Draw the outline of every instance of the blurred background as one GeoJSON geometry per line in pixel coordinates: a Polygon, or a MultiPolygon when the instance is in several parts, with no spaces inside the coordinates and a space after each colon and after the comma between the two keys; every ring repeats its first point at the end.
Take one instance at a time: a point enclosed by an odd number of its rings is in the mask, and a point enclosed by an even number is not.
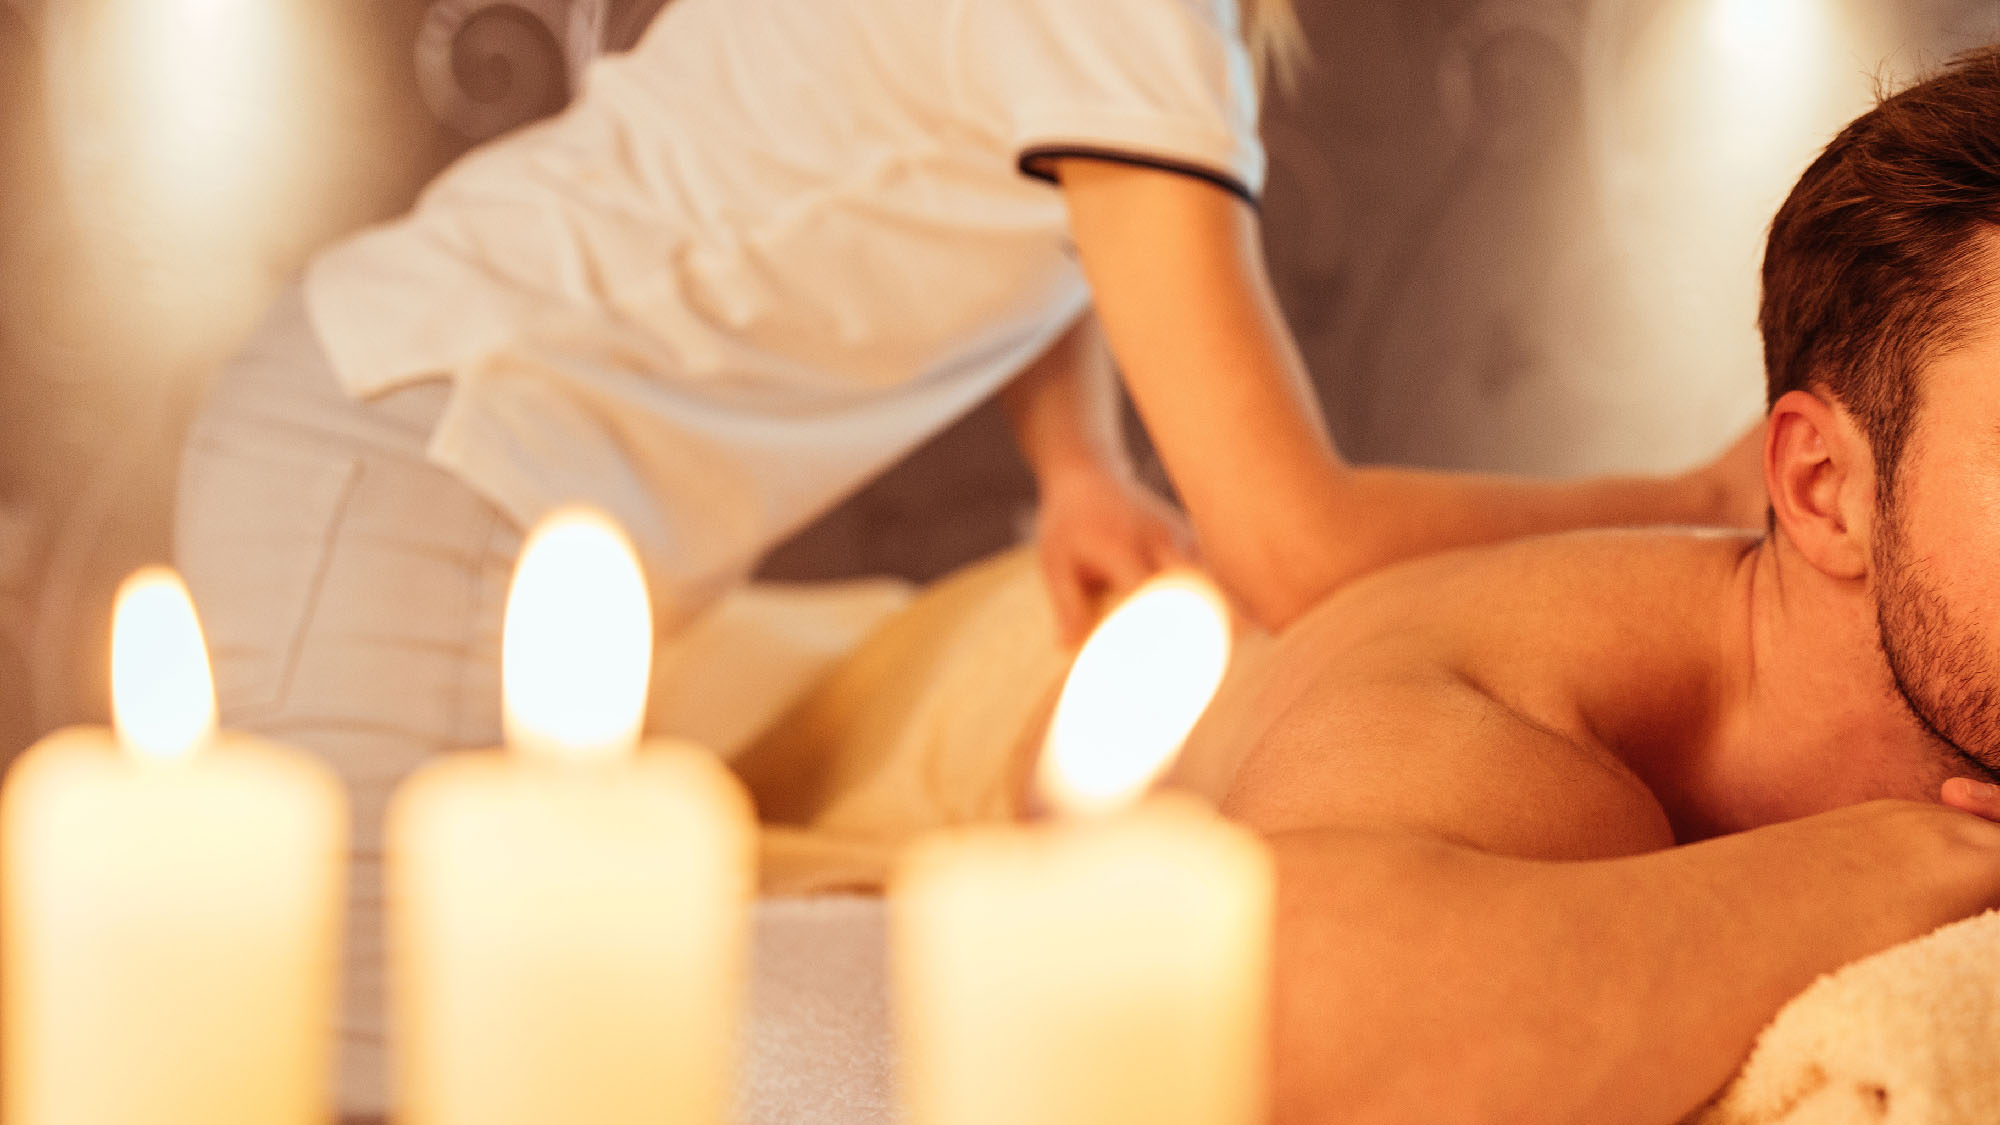
{"type": "MultiPolygon", "coordinates": [[[[1265,130],[1273,164],[1264,209],[1272,270],[1342,448],[1354,459],[1563,475],[1680,469],[1712,454],[1760,412],[1761,370],[1754,322],[1760,238],[1772,211],[1814,152],[1883,85],[1893,88],[1962,49],[2000,39],[2000,8],[1990,0],[1299,0],[1317,63],[1294,94],[1269,105],[1265,130]]],[[[0,757],[63,722],[104,720],[109,597],[130,568],[166,558],[179,433],[221,361],[316,246],[406,207],[425,181],[473,143],[559,108],[586,59],[633,42],[660,0],[0,0],[0,757]]],[[[764,574],[789,580],[884,572],[922,581],[1016,540],[1032,522],[1032,487],[991,407],[967,419],[772,556],[764,574]]]]}

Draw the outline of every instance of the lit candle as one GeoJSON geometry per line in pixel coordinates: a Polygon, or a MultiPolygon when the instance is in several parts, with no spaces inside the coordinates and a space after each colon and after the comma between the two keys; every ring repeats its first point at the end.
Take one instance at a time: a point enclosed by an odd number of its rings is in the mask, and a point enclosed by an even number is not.
{"type": "Polygon", "coordinates": [[[721,1122],[728,1110],[753,887],[754,821],[747,793],[711,753],[685,743],[638,742],[651,657],[651,617],[644,583],[627,539],[608,519],[587,509],[565,509],[534,529],[517,564],[503,631],[504,750],[450,754],[410,776],[396,796],[387,825],[392,1044],[401,1120],[408,1125],[521,1125],[721,1122]]]}
{"type": "Polygon", "coordinates": [[[113,728],[75,727],[54,733],[25,752],[10,770],[0,802],[0,844],[5,866],[0,902],[0,990],[5,1006],[0,1099],[9,1125],[202,1125],[319,1123],[329,1119],[338,929],[347,833],[346,801],[331,771],[304,753],[232,733],[217,734],[213,685],[194,607],[176,574],[150,568],[129,577],[117,596],[112,643],[113,728]]]}
{"type": "Polygon", "coordinates": [[[1134,799],[1164,771],[1220,681],[1228,652],[1228,619],[1219,597],[1198,576],[1176,573],[1145,585],[1104,621],[1078,655],[1052,721],[1039,776],[1042,794],[1067,816],[1048,825],[982,826],[920,840],[899,865],[891,889],[893,980],[905,1102],[914,1125],[1147,1123],[1153,1125],[1246,1125],[1264,1119],[1269,952],[1274,879],[1268,850],[1257,838],[1192,799],[1166,794],[1134,799]]]}

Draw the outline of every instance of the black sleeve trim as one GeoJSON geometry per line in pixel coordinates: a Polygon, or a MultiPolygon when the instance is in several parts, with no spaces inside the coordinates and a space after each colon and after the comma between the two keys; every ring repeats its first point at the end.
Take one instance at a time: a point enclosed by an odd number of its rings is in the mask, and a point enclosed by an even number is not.
{"type": "Polygon", "coordinates": [[[1239,197],[1254,208],[1260,207],[1257,196],[1241,181],[1208,167],[1139,153],[1081,145],[1046,145],[1026,149],[1019,155],[1017,167],[1022,174],[1054,184],[1059,182],[1051,163],[1055,158],[1082,158],[1151,168],[1194,177],[1215,185],[1239,197]]]}

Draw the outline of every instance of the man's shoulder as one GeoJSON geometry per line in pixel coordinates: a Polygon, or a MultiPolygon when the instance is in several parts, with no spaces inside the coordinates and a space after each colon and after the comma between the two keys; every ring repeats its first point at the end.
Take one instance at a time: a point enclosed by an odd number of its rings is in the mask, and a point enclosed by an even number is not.
{"type": "Polygon", "coordinates": [[[1283,639],[1287,646],[1333,667],[1349,663],[1364,667],[1395,666],[1460,677],[1536,722],[1560,729],[1614,730],[1629,720],[1649,724],[1658,712],[1672,712],[1708,688],[1734,616],[1739,575],[1759,540],[1746,534],[1687,529],[1581,531],[1534,537],[1412,561],[1370,576],[1318,607],[1283,639]]]}
{"type": "Polygon", "coordinates": [[[1653,628],[1664,614],[1718,613],[1725,601],[1732,577],[1761,540],[1755,535],[1718,529],[1656,529],[1597,529],[1537,536],[1421,557],[1374,572],[1338,591],[1287,630],[1287,636],[1312,632],[1359,641],[1384,632],[1406,633],[1414,628],[1468,639],[1558,629],[1570,635],[1623,628],[1634,622],[1653,628]]]}
{"type": "Polygon", "coordinates": [[[1705,699],[1713,698],[1716,644],[1728,626],[1732,579],[1757,541],[1745,536],[1675,531],[1575,532],[1434,556],[1382,571],[1330,599],[1286,631],[1268,653],[1230,807],[1263,827],[1334,824],[1427,831],[1509,854],[1577,857],[1645,850],[1672,838],[1659,804],[1637,767],[1639,740],[1685,744],[1703,737],[1705,699]]]}
{"type": "Polygon", "coordinates": [[[1562,533],[1429,557],[1368,577],[1305,616],[1264,653],[1254,701],[1238,710],[1238,772],[1229,811],[1269,831],[1329,825],[1427,833],[1500,853],[1577,858],[1662,848],[1672,837],[1663,809],[1637,765],[1659,743],[1689,744],[1701,737],[1719,649],[1709,643],[1727,629],[1733,578],[1757,541],[1749,536],[1680,530],[1562,533]]]}

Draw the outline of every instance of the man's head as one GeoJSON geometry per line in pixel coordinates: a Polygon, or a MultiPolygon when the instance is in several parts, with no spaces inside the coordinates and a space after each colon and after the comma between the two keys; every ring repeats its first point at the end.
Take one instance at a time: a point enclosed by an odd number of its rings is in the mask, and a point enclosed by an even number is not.
{"type": "Polygon", "coordinates": [[[1932,359],[1955,346],[1989,311],[1996,280],[1986,240],[2000,225],[2000,46],[1963,56],[1946,71],[1888,98],[1845,128],[1803,174],[1773,220],[1763,265],[1762,330],[1770,405],[1792,390],[1820,390],[1839,403],[1866,434],[1887,499],[1921,400],[1918,374],[1932,359]]]}
{"type": "Polygon", "coordinates": [[[2000,48],[1963,56],[1938,75],[1889,98],[1848,126],[1805,173],[1773,222],[1764,265],[1763,327],[1772,428],[1767,464],[1778,528],[1825,574],[1861,581],[1873,602],[1882,649],[1903,702],[1930,733],[1992,765],[2000,765],[2000,398],[2000,48]]]}

